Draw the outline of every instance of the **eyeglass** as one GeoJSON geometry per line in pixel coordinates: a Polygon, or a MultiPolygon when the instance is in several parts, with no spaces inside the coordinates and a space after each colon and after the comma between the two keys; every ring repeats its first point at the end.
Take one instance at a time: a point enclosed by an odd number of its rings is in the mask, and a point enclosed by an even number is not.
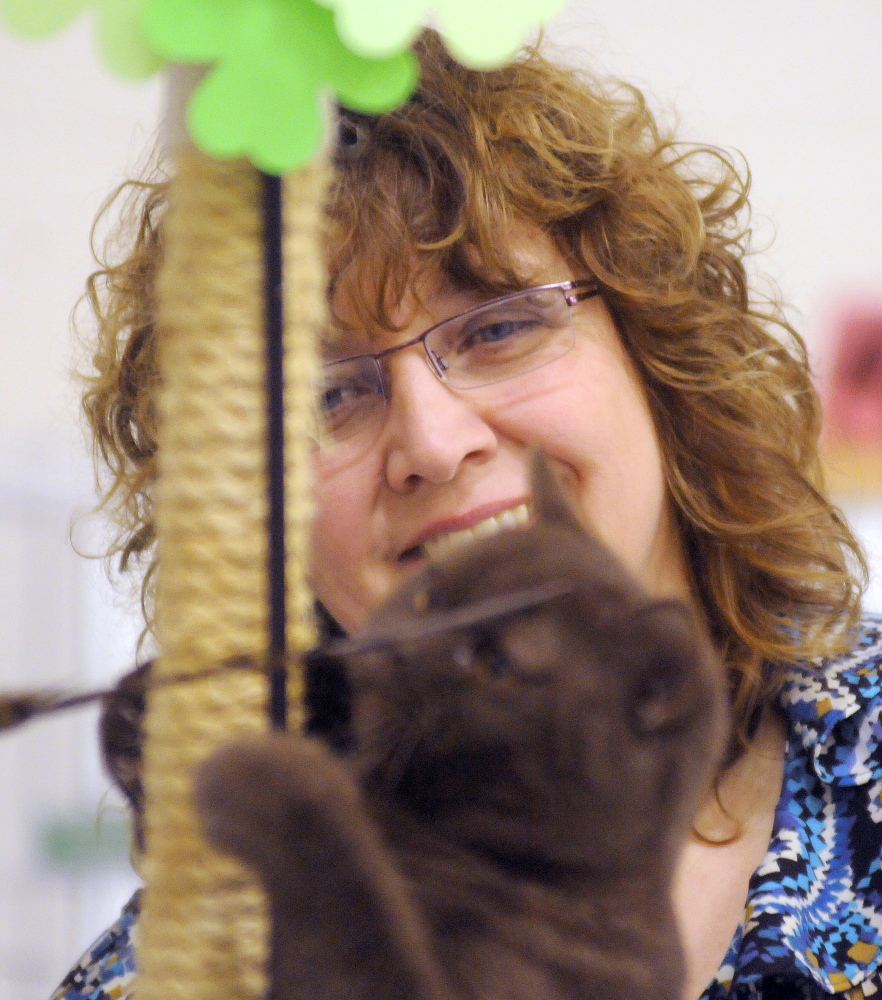
{"type": "Polygon", "coordinates": [[[354,356],[323,364],[317,385],[315,422],[318,447],[331,450],[337,443],[363,438],[381,425],[389,397],[388,382],[382,360],[397,352],[422,343],[430,370],[446,385],[455,390],[471,390],[499,383],[544,367],[566,355],[576,343],[570,308],[601,291],[593,280],[581,279],[542,285],[504,295],[474,307],[430,327],[418,337],[379,352],[354,356]]]}

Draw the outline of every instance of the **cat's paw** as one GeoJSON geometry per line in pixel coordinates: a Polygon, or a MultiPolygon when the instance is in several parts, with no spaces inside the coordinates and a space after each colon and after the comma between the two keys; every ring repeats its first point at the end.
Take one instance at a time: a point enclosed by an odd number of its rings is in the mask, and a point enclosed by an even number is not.
{"type": "Polygon", "coordinates": [[[197,769],[194,786],[194,798],[207,840],[218,849],[251,860],[255,852],[259,852],[278,821],[279,805],[276,748],[267,745],[261,737],[224,745],[197,769]]]}
{"type": "Polygon", "coordinates": [[[263,868],[272,866],[298,843],[329,822],[328,814],[356,795],[351,779],[327,748],[317,741],[292,733],[263,734],[222,746],[197,769],[194,784],[194,798],[207,840],[218,849],[235,855],[247,863],[263,868]]]}

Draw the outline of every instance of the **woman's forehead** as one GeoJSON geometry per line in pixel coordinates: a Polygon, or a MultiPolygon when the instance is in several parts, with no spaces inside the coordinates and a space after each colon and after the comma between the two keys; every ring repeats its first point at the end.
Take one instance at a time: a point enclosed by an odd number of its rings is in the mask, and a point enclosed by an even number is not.
{"type": "Polygon", "coordinates": [[[412,331],[413,335],[484,300],[487,296],[476,289],[459,287],[439,268],[429,271],[413,272],[401,295],[387,295],[385,302],[377,302],[382,291],[361,288],[350,281],[337,287],[329,309],[330,319],[321,348],[327,357],[339,357],[382,349],[400,340],[404,331],[412,331]]]}
{"type": "Polygon", "coordinates": [[[366,258],[349,267],[332,282],[328,326],[323,339],[323,351],[328,355],[343,356],[361,350],[375,350],[399,339],[402,331],[428,327],[488,299],[522,287],[565,280],[575,275],[547,232],[527,223],[512,223],[499,236],[504,240],[511,271],[509,275],[494,275],[481,259],[475,245],[464,246],[459,256],[461,263],[456,269],[446,266],[448,256],[442,253],[411,254],[408,264],[397,261],[397,280],[391,280],[388,268],[383,261],[366,258]]]}

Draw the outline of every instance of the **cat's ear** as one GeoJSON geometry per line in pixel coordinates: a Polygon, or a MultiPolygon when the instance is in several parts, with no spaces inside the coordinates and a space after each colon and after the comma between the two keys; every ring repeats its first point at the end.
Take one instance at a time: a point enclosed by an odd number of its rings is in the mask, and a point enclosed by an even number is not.
{"type": "Polygon", "coordinates": [[[634,689],[632,693],[631,721],[635,731],[645,736],[672,730],[700,711],[707,710],[711,677],[720,672],[711,648],[705,640],[695,616],[684,602],[670,598],[656,601],[647,606],[641,617],[629,651],[633,661],[640,664],[639,674],[634,678],[634,689]]]}
{"type": "Polygon", "coordinates": [[[532,509],[537,523],[569,529],[585,534],[585,528],[565,494],[544,452],[535,448],[531,459],[532,509]]]}

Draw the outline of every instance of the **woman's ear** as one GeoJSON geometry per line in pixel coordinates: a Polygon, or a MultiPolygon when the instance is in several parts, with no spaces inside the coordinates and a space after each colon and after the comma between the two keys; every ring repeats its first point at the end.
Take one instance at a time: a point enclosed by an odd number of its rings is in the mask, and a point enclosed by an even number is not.
{"type": "Polygon", "coordinates": [[[585,534],[585,528],[563,490],[542,449],[534,448],[531,458],[532,507],[536,523],[559,527],[585,534]]]}

